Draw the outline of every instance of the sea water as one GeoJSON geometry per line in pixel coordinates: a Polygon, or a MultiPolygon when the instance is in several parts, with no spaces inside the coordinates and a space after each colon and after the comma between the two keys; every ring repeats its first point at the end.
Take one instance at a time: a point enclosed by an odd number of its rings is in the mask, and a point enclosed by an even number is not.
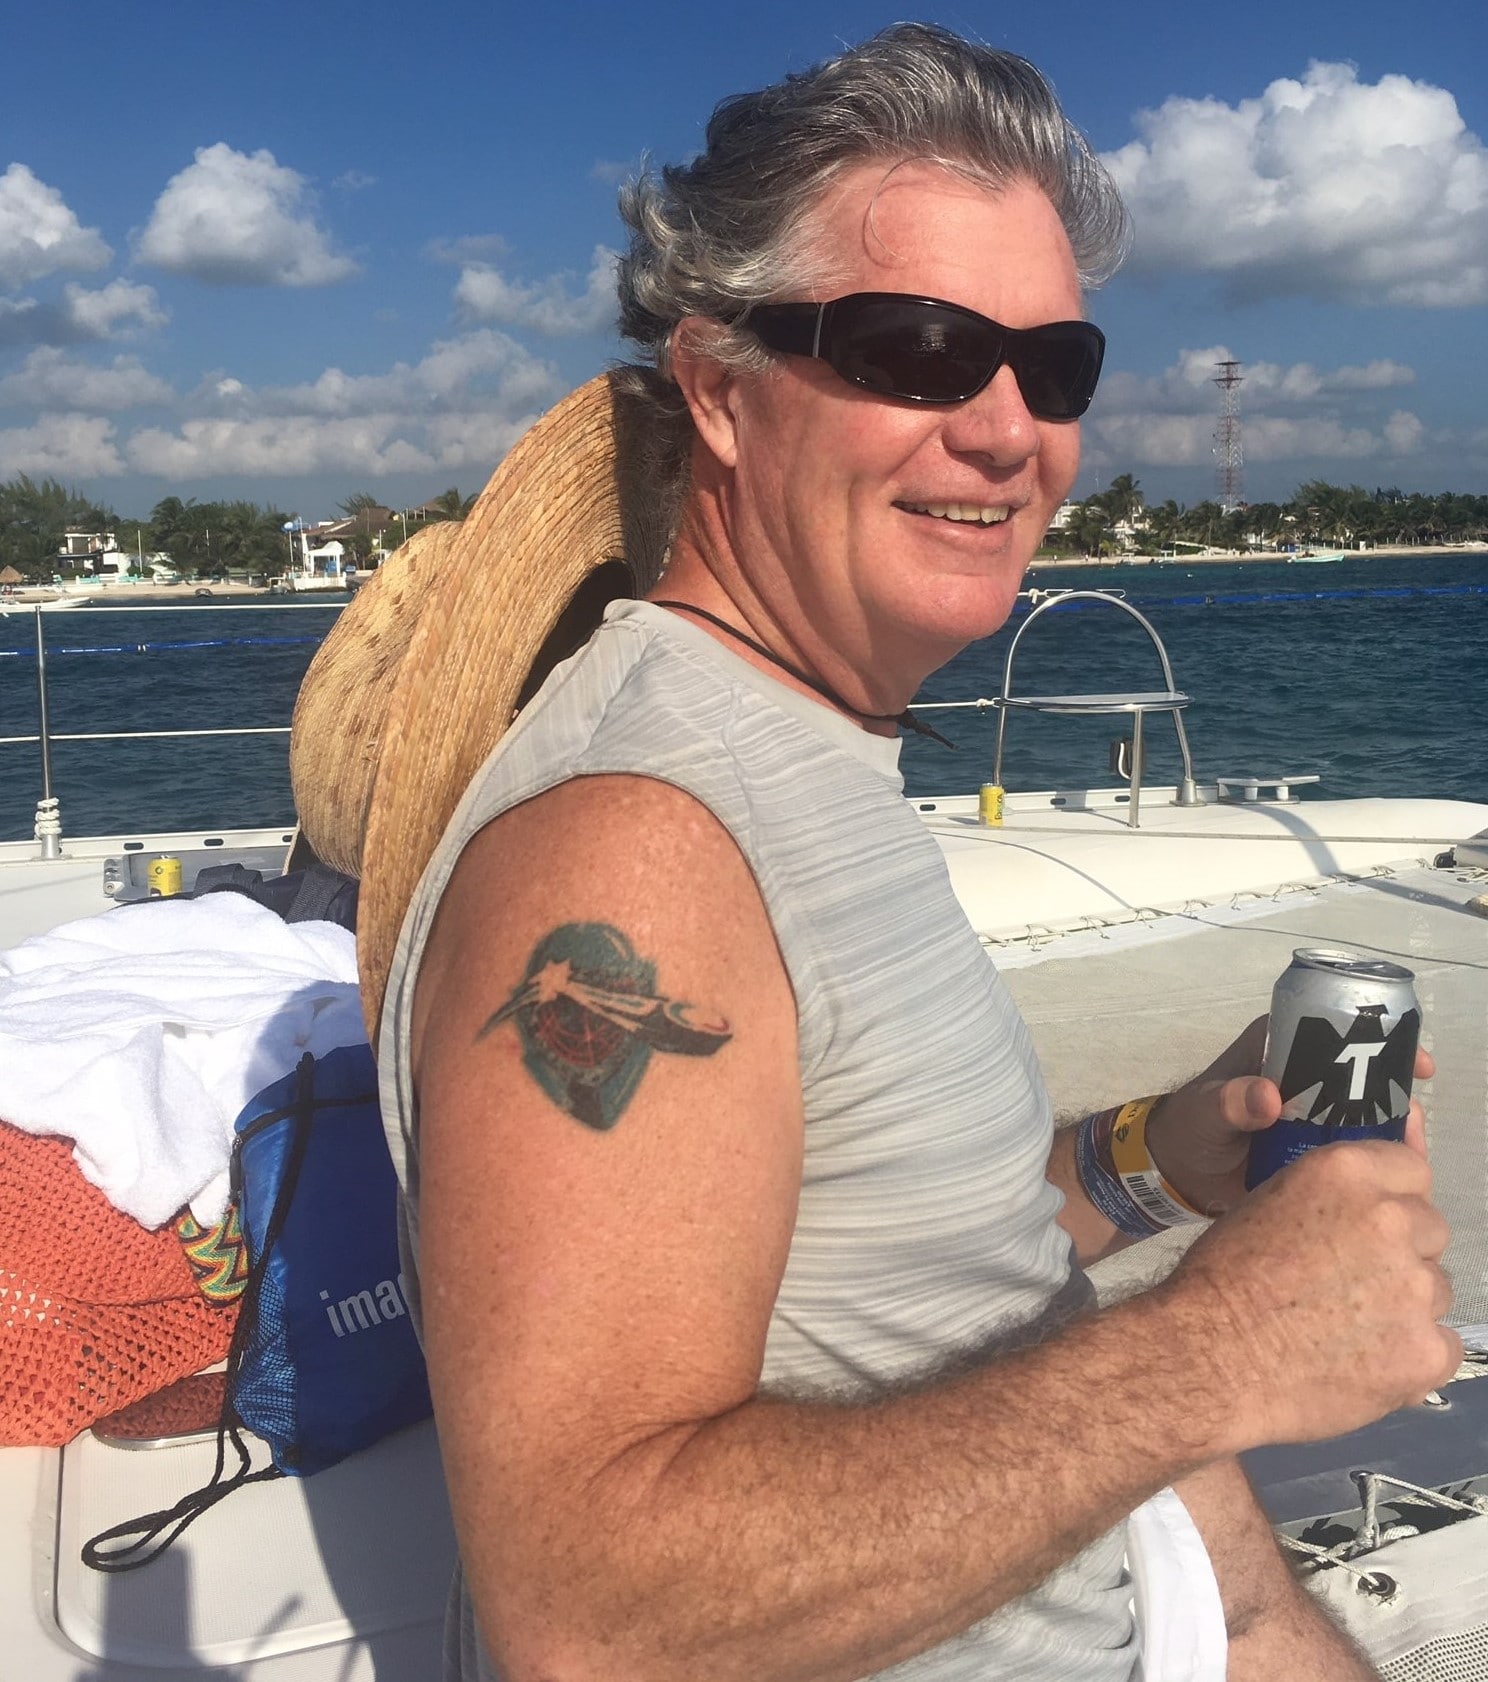
{"type": "MultiPolygon", "coordinates": [[[[1488,556],[1488,551],[1460,555],[1362,556],[1328,564],[1187,564],[1036,570],[1026,581],[1036,589],[1117,589],[1151,621],[1167,647],[1177,688],[1192,697],[1184,717],[1200,782],[1222,775],[1321,776],[1310,797],[1409,795],[1488,800],[1488,556]]],[[[205,603],[178,614],[72,610],[44,615],[51,731],[58,734],[286,725],[303,672],[342,605],[215,612],[205,603]]],[[[292,824],[285,735],[56,744],[51,778],[67,834],[292,824]]],[[[1018,646],[1010,693],[1033,694],[1163,689],[1159,659],[1140,626],[1117,608],[1070,605],[1042,616],[1018,646]]],[[[1009,790],[1125,785],[1109,768],[1110,742],[1130,730],[1128,719],[1017,715],[1009,718],[1002,781],[1009,790]]],[[[972,793],[993,774],[995,713],[926,712],[956,748],[909,736],[902,756],[908,794],[972,793]]],[[[35,615],[16,613],[0,620],[0,737],[36,733],[35,615]]],[[[921,702],[989,697],[1001,693],[1008,647],[1022,614],[996,636],[976,644],[925,683],[921,702]]],[[[0,840],[29,836],[42,781],[35,745],[0,745],[0,840]]],[[[1147,782],[1173,782],[1180,766],[1171,720],[1159,713],[1146,720],[1147,782]]]]}

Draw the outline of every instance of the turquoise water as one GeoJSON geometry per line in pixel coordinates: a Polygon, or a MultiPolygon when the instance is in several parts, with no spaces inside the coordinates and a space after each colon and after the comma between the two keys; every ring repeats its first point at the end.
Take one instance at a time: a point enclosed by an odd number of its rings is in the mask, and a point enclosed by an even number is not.
{"type": "MultiPolygon", "coordinates": [[[[1168,648],[1178,686],[1194,698],[1186,716],[1197,774],[1321,775],[1320,795],[1340,797],[1374,793],[1488,799],[1488,557],[1477,555],[1359,558],[1326,565],[1261,564],[1046,570],[1030,575],[1037,588],[1118,588],[1153,621],[1168,648]]],[[[286,724],[302,674],[338,608],[213,612],[205,606],[170,615],[115,610],[44,615],[52,728],[59,732],[286,724]]],[[[53,750],[53,781],[67,833],[288,824],[293,818],[284,736],[161,743],[57,743],[53,750]]],[[[1158,663],[1140,629],[1114,610],[1068,608],[1044,617],[1019,647],[1014,693],[1161,688],[1158,663]]],[[[1108,744],[1119,722],[1018,716],[1010,721],[1003,782],[1010,790],[1118,784],[1108,767],[1108,744]]],[[[927,714],[957,745],[957,752],[909,738],[904,758],[907,791],[916,796],[970,792],[991,776],[995,722],[992,714],[927,714]]],[[[34,733],[37,724],[33,615],[0,618],[0,736],[34,733]]],[[[923,699],[966,699],[999,693],[1010,629],[971,648],[927,683],[923,699]]],[[[0,745],[0,840],[28,836],[40,788],[37,748],[0,745]]],[[[1166,718],[1149,724],[1149,781],[1173,781],[1180,763],[1166,718]]]]}
{"type": "MultiPolygon", "coordinates": [[[[1488,799],[1488,558],[1488,553],[1459,556],[1353,559],[1323,565],[1271,564],[1052,569],[1030,575],[1039,588],[1119,588],[1151,620],[1167,647],[1177,687],[1193,698],[1184,716],[1199,781],[1226,774],[1321,775],[1317,796],[1340,797],[1380,794],[1488,799]]],[[[1162,688],[1160,665],[1140,627],[1114,609],[1070,606],[1041,617],[1018,648],[1012,693],[1060,693],[1162,688]]],[[[1003,782],[1011,790],[1118,784],[1108,768],[1108,742],[1126,728],[1124,720],[1009,716],[1003,782]]],[[[928,715],[959,743],[955,753],[916,740],[905,747],[906,785],[915,794],[963,792],[991,774],[996,717],[953,713],[928,715]]],[[[926,683],[925,695],[939,700],[998,694],[1015,621],[996,637],[975,645],[926,683]]],[[[1173,782],[1181,765],[1170,721],[1160,714],[1147,722],[1148,781],[1173,782]]]]}

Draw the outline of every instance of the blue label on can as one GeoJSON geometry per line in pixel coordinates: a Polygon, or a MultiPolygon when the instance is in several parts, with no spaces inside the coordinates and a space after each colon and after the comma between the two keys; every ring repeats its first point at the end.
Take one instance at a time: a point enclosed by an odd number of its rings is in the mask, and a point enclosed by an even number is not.
{"type": "Polygon", "coordinates": [[[1407,1118],[1402,1116],[1367,1125],[1326,1126],[1280,1120],[1270,1127],[1252,1135],[1245,1182],[1247,1189],[1252,1189],[1309,1150],[1337,1142],[1377,1140],[1403,1141],[1407,1118]]]}

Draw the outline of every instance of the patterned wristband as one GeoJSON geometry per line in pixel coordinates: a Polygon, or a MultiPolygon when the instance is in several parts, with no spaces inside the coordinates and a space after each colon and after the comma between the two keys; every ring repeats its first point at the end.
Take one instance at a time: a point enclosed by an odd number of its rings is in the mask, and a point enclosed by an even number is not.
{"type": "Polygon", "coordinates": [[[1125,1235],[1137,1238],[1207,1218],[1183,1199],[1160,1172],[1146,1145],[1145,1130],[1148,1117],[1159,1099],[1153,1095],[1085,1118],[1079,1125],[1076,1141],[1076,1173],[1091,1203],[1125,1235]]]}
{"type": "Polygon", "coordinates": [[[1110,1161],[1127,1192],[1149,1217],[1165,1229],[1202,1221],[1207,1218],[1183,1198],[1163,1175],[1154,1160],[1146,1143],[1145,1132],[1150,1115],[1159,1100],[1159,1096],[1150,1096],[1121,1106],[1112,1125],[1110,1137],[1110,1161]]]}
{"type": "Polygon", "coordinates": [[[1133,1238],[1146,1238],[1158,1229],[1129,1198],[1118,1178],[1102,1164],[1097,1139],[1103,1125],[1108,1130],[1116,1112],[1108,1111],[1100,1114],[1087,1116],[1079,1123],[1076,1131],[1075,1154],[1077,1176],[1082,1188],[1094,1207],[1121,1232],[1133,1238]]]}

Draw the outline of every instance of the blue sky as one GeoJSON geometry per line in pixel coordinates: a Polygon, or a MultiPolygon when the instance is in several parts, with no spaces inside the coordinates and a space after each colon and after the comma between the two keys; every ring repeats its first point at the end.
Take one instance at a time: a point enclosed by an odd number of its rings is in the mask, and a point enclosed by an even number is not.
{"type": "MultiPolygon", "coordinates": [[[[454,486],[472,492],[536,413],[620,352],[609,326],[616,184],[648,153],[664,162],[695,151],[715,100],[813,62],[906,13],[854,0],[757,0],[753,5],[392,3],[388,0],[9,1],[2,12],[5,97],[0,109],[0,477],[53,475],[125,514],[145,514],[162,495],[251,498],[315,520],[358,490],[407,506],[454,486]]],[[[1109,337],[1106,379],[1087,420],[1080,496],[1129,471],[1149,496],[1191,503],[1214,494],[1215,360],[1239,358],[1247,497],[1281,500],[1306,480],[1488,493],[1488,7],[1483,0],[1291,0],[1222,8],[1158,0],[1096,5],[1044,0],[1036,6],[969,4],[914,12],[1025,55],[1041,66],[1127,191],[1138,229],[1132,262],[1089,306],[1109,337]]]]}

